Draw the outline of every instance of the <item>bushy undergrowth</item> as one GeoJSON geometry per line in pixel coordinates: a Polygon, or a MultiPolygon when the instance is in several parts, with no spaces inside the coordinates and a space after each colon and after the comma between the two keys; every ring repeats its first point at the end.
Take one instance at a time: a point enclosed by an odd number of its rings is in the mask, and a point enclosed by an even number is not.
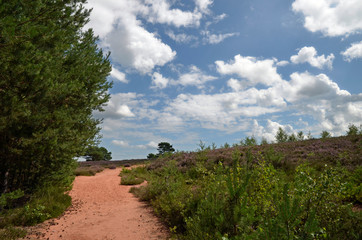
{"type": "Polygon", "coordinates": [[[146,176],[147,172],[146,168],[142,166],[134,168],[132,170],[127,168],[123,168],[120,174],[121,178],[121,185],[136,185],[140,184],[145,181],[146,176]]]}
{"type": "Polygon", "coordinates": [[[249,151],[242,153],[234,150],[230,159],[221,159],[212,165],[207,157],[207,151],[196,152],[197,158],[191,165],[186,153],[184,157],[176,156],[179,160],[159,159],[164,163],[149,169],[147,180],[149,185],[131,189],[142,200],[149,201],[154,208],[156,213],[164,220],[179,239],[333,239],[362,239],[361,211],[352,211],[352,202],[360,204],[361,194],[360,167],[350,172],[340,165],[331,166],[325,165],[316,167],[307,161],[301,164],[295,164],[291,167],[284,163],[280,153],[272,151],[262,154],[253,154],[249,151]]]}
{"type": "Polygon", "coordinates": [[[13,240],[21,238],[26,236],[26,231],[23,229],[10,226],[7,227],[3,229],[0,229],[0,239],[5,240],[13,240]]]}
{"type": "Polygon", "coordinates": [[[25,235],[26,231],[21,228],[17,228],[13,226],[28,226],[37,224],[51,218],[57,217],[63,213],[71,204],[71,197],[65,193],[69,188],[60,187],[55,185],[56,186],[44,186],[36,191],[33,195],[29,196],[25,195],[20,191],[16,191],[12,193],[2,195],[3,200],[1,205],[0,218],[0,239],[17,239],[25,235]]]}

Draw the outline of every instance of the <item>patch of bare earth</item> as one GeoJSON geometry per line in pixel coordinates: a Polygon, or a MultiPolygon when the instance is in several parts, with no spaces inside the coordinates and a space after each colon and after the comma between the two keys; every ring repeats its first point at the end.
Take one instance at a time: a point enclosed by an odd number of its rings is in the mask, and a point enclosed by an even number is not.
{"type": "Polygon", "coordinates": [[[67,210],[64,215],[56,219],[50,220],[33,228],[30,234],[24,239],[44,239],[55,240],[59,239],[72,240],[125,240],[168,239],[169,236],[167,228],[155,217],[151,208],[136,198],[129,192],[130,186],[126,186],[120,185],[119,168],[111,170],[107,169],[91,177],[80,176],[75,179],[73,188],[70,193],[73,200],[72,207],[67,210]]]}

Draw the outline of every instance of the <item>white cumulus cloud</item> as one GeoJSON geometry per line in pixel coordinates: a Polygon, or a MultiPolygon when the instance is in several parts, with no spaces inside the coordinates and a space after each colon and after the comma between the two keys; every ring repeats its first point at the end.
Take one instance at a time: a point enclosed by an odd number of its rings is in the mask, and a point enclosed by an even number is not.
{"type": "Polygon", "coordinates": [[[244,89],[247,85],[248,84],[244,84],[246,83],[233,78],[230,78],[227,83],[228,86],[235,91],[239,91],[244,89]]]}
{"type": "Polygon", "coordinates": [[[137,17],[130,15],[132,16],[124,16],[118,20],[117,28],[108,35],[106,42],[112,50],[112,59],[123,66],[132,67],[145,74],[151,72],[155,66],[162,66],[173,59],[176,54],[170,47],[155,36],[155,34],[149,32],[140,25],[141,23],[135,18],[137,17]]]}
{"type": "Polygon", "coordinates": [[[135,116],[131,111],[129,107],[127,105],[123,104],[124,105],[119,106],[116,111],[116,112],[119,116],[126,117],[133,117],[135,116]]]}
{"type": "Polygon", "coordinates": [[[133,93],[121,93],[117,94],[112,94],[110,99],[106,106],[104,108],[105,112],[97,112],[96,111],[95,116],[101,118],[106,118],[117,119],[134,117],[136,115],[130,110],[132,109],[128,106],[135,105],[135,104],[137,96],[137,94],[133,93]]]}
{"type": "Polygon", "coordinates": [[[163,75],[157,72],[155,72],[154,74],[153,72],[152,78],[152,82],[153,86],[151,87],[155,88],[159,88],[162,89],[166,87],[167,87],[168,83],[169,83],[169,79],[162,76],[163,75]]]}
{"type": "MultiPolygon", "coordinates": [[[[165,0],[145,0],[146,6],[148,6],[147,12],[143,12],[148,21],[152,23],[158,23],[172,25],[179,27],[183,26],[184,27],[193,26],[191,25],[197,26],[200,24],[200,20],[203,16],[201,11],[183,11],[179,9],[175,8],[171,8],[169,1],[165,0]]],[[[208,5],[204,3],[200,3],[202,8],[199,9],[203,11],[207,11],[208,5]]],[[[197,3],[197,7],[200,7],[199,0],[197,3]]],[[[206,0],[201,0],[202,2],[206,0]]]]}
{"type": "Polygon", "coordinates": [[[184,122],[195,121],[205,128],[223,130],[230,132],[234,132],[248,127],[241,123],[245,118],[261,116],[265,114],[279,112],[283,108],[280,97],[264,91],[259,91],[254,88],[241,92],[235,92],[215,94],[199,94],[195,95],[189,94],[181,94],[169,104],[165,111],[181,118],[184,122]]]}
{"type": "Polygon", "coordinates": [[[275,122],[268,119],[266,124],[265,126],[261,126],[258,122],[257,120],[253,120],[252,134],[256,137],[262,138],[263,137],[269,142],[273,142],[276,140],[275,137],[280,127],[281,128],[287,133],[290,134],[294,132],[294,130],[292,126],[288,124],[286,125],[279,124],[278,122],[275,122]]]}
{"type": "Polygon", "coordinates": [[[302,13],[304,17],[304,27],[310,31],[313,32],[321,31],[325,36],[335,37],[333,36],[347,36],[350,34],[359,33],[362,29],[362,0],[295,0],[292,5],[292,9],[296,12],[302,13]]]}
{"type": "Polygon", "coordinates": [[[113,67],[112,66],[112,70],[110,74],[111,76],[112,77],[116,79],[121,82],[126,83],[128,83],[128,79],[127,81],[125,73],[121,72],[115,68],[113,67]]]}
{"type": "Polygon", "coordinates": [[[217,67],[217,71],[221,74],[235,74],[244,79],[248,81],[250,85],[254,86],[258,84],[262,84],[268,86],[275,84],[282,81],[281,76],[277,72],[277,68],[273,65],[275,65],[276,61],[275,59],[271,59],[259,60],[257,58],[249,56],[245,57],[240,55],[236,55],[233,60],[226,63],[223,61],[216,61],[215,63],[217,67]]]}
{"type": "Polygon", "coordinates": [[[284,60],[277,62],[276,65],[281,67],[285,66],[289,64],[289,62],[285,60],[284,60]]]}
{"type": "Polygon", "coordinates": [[[339,96],[348,96],[351,94],[345,90],[341,90],[337,84],[330,79],[325,74],[313,75],[308,72],[300,73],[297,72],[290,75],[291,80],[285,84],[284,95],[287,100],[291,102],[300,101],[305,101],[307,100],[311,102],[318,100],[331,100],[339,96]]]}
{"type": "MultiPolygon", "coordinates": [[[[157,34],[149,31],[145,27],[144,22],[164,24],[171,25],[177,27],[198,27],[203,16],[208,13],[208,8],[212,1],[202,0],[195,2],[195,7],[193,11],[182,10],[173,6],[174,2],[166,0],[104,0],[100,1],[94,0],[89,0],[86,6],[93,9],[90,17],[90,21],[86,27],[94,29],[96,35],[100,35],[100,47],[112,50],[111,60],[125,67],[132,68],[143,74],[149,73],[157,66],[162,66],[174,59],[176,52],[172,50],[170,46],[166,44],[159,38],[157,34]]],[[[189,41],[187,37],[182,40],[182,36],[173,36],[180,41],[189,41]]]]}
{"type": "Polygon", "coordinates": [[[128,142],[121,140],[112,140],[112,144],[117,145],[123,147],[128,147],[129,146],[128,142]]]}
{"type": "Polygon", "coordinates": [[[325,57],[325,55],[318,56],[317,53],[316,49],[313,47],[308,47],[306,46],[299,50],[298,54],[297,55],[293,55],[290,59],[292,63],[298,64],[303,63],[308,63],[312,66],[321,69],[325,66],[326,66],[332,70],[332,66],[334,58],[335,58],[333,54],[328,55],[330,56],[325,57]]]}
{"type": "Polygon", "coordinates": [[[213,0],[195,0],[196,5],[199,11],[204,13],[208,13],[209,12],[209,8],[210,6],[213,2],[213,0]]]}
{"type": "Polygon", "coordinates": [[[341,53],[346,61],[350,62],[351,60],[359,58],[362,58],[362,41],[360,42],[352,43],[350,47],[343,52],[341,52],[341,53]]]}
{"type": "Polygon", "coordinates": [[[193,65],[192,65],[186,73],[181,74],[177,80],[172,81],[173,86],[174,85],[191,86],[195,86],[201,89],[202,88],[204,87],[205,83],[209,81],[216,80],[217,78],[213,76],[205,74],[197,67],[193,65]]]}

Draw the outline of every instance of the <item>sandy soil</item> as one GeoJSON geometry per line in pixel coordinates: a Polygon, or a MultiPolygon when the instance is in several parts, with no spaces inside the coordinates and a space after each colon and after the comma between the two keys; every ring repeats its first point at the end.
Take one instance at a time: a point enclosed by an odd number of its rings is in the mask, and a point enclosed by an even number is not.
{"type": "Polygon", "coordinates": [[[90,177],[80,176],[75,179],[73,188],[70,194],[73,200],[73,206],[65,212],[63,216],[46,222],[33,228],[31,232],[25,239],[44,239],[55,240],[59,239],[72,240],[125,240],[168,239],[168,233],[167,228],[161,224],[157,218],[153,215],[152,209],[141,202],[129,192],[130,187],[121,185],[119,176],[120,168],[112,170],[107,169],[95,176],[90,177]]]}

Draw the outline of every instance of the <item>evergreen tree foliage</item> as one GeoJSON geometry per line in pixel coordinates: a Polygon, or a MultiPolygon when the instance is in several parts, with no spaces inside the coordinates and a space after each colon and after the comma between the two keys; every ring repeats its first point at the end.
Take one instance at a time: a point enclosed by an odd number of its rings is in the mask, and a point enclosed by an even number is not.
{"type": "Polygon", "coordinates": [[[91,29],[84,32],[83,27],[88,22],[90,11],[83,8],[84,0],[34,0],[30,1],[20,0],[1,1],[0,8],[0,194],[18,189],[22,189],[28,192],[45,184],[65,186],[71,183],[72,170],[76,163],[74,157],[83,155],[85,147],[93,143],[99,131],[98,125],[100,121],[92,117],[92,111],[97,110],[102,110],[102,105],[108,101],[109,96],[107,92],[111,85],[106,79],[111,69],[109,60],[97,46],[97,39],[91,29]]]}
{"type": "Polygon", "coordinates": [[[171,153],[175,151],[175,150],[171,144],[167,142],[162,142],[158,144],[158,148],[157,150],[159,151],[158,155],[161,155],[165,153],[171,153]]]}
{"type": "Polygon", "coordinates": [[[292,134],[288,136],[288,142],[293,142],[297,141],[297,137],[293,132],[292,134]]]}
{"type": "Polygon", "coordinates": [[[269,144],[267,139],[264,137],[262,137],[260,145],[264,145],[269,144]]]}
{"type": "Polygon", "coordinates": [[[147,155],[147,159],[154,159],[158,157],[158,155],[156,154],[150,153],[147,155]]]}
{"type": "Polygon", "coordinates": [[[322,131],[320,135],[322,139],[324,139],[332,137],[330,133],[329,132],[324,130],[325,131],[322,131]]]}
{"type": "Polygon", "coordinates": [[[287,142],[288,138],[288,136],[286,132],[285,132],[283,128],[279,127],[277,132],[276,137],[275,135],[276,140],[278,143],[287,142]]]}
{"type": "Polygon", "coordinates": [[[104,147],[92,146],[88,146],[85,152],[85,157],[87,161],[108,161],[112,159],[111,154],[111,152],[107,152],[109,151],[104,147]]]}
{"type": "Polygon", "coordinates": [[[297,134],[296,139],[297,137],[297,141],[303,141],[304,139],[304,135],[303,131],[299,131],[297,134]]]}
{"type": "Polygon", "coordinates": [[[362,133],[362,125],[361,123],[359,130],[358,127],[353,124],[350,124],[348,127],[347,136],[352,136],[361,135],[362,133]]]}
{"type": "Polygon", "coordinates": [[[251,137],[246,137],[243,143],[242,142],[242,146],[253,146],[257,145],[257,141],[255,137],[253,136],[251,137]]]}

